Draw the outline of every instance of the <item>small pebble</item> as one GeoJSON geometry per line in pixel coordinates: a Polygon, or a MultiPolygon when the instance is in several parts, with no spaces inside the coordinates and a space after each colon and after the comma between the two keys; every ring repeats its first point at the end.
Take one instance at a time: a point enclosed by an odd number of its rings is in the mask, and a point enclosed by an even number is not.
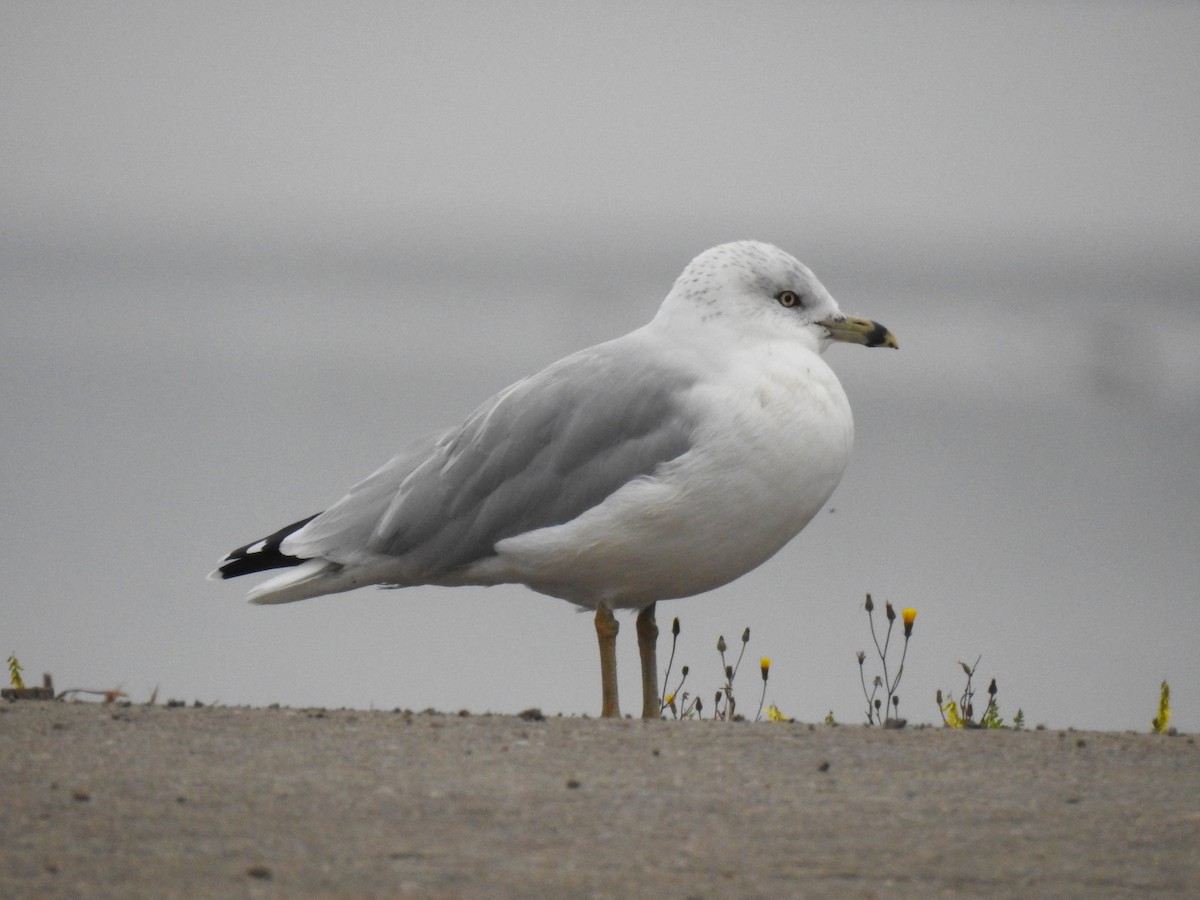
{"type": "Polygon", "coordinates": [[[246,868],[246,874],[250,877],[262,880],[270,880],[273,876],[273,872],[269,867],[262,865],[255,865],[246,868]]]}

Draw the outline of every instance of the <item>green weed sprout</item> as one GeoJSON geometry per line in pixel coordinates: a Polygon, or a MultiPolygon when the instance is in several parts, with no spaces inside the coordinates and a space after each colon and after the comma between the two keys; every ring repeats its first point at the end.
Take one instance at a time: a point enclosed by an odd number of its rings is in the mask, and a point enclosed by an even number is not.
{"type": "Polygon", "coordinates": [[[1161,683],[1160,690],[1160,695],[1157,714],[1151,722],[1153,733],[1167,733],[1170,714],[1170,704],[1169,706],[1170,693],[1169,686],[1166,680],[1161,683]]]}
{"type": "MultiPolygon", "coordinates": [[[[982,656],[979,656],[971,667],[960,659],[959,664],[966,675],[966,685],[957,702],[952,698],[945,698],[940,688],[936,693],[936,700],[944,725],[953,728],[1007,728],[1000,714],[1000,708],[996,698],[998,691],[996,680],[991,678],[987,691],[989,697],[987,706],[977,722],[974,717],[974,676],[982,656]]],[[[1023,709],[1018,709],[1011,727],[1017,731],[1024,727],[1023,709]]]]}
{"type": "MultiPolygon", "coordinates": [[[[689,666],[681,666],[681,678],[673,690],[667,690],[680,632],[680,623],[677,616],[672,624],[672,647],[663,681],[665,689],[660,701],[663,712],[670,710],[673,719],[703,718],[703,702],[699,696],[693,697],[683,689],[689,672],[689,666]]],[[[719,637],[716,646],[721,659],[721,667],[725,677],[725,684],[715,692],[712,716],[714,720],[733,721],[736,717],[737,702],[733,692],[734,682],[750,638],[750,630],[748,626],[742,633],[740,651],[735,662],[731,665],[726,658],[727,645],[723,635],[719,637]]],[[[763,686],[755,722],[765,714],[768,721],[788,721],[788,717],[774,705],[764,705],[771,659],[763,657],[759,660],[763,686]]]]}
{"type": "Polygon", "coordinates": [[[668,692],[668,685],[676,649],[677,642],[680,632],[680,621],[678,617],[674,617],[672,627],[672,641],[671,650],[663,681],[663,692],[660,702],[660,713],[670,707],[673,714],[677,716],[677,709],[673,705],[676,698],[688,673],[688,666],[682,666],[682,678],[678,687],[672,692],[668,692]]]}
{"type": "Polygon", "coordinates": [[[7,658],[11,687],[18,690],[26,689],[21,675],[23,668],[13,653],[7,658]]]}
{"type": "Polygon", "coordinates": [[[718,638],[717,649],[721,657],[722,667],[726,677],[726,683],[715,695],[714,717],[732,722],[735,716],[736,702],[733,693],[733,684],[750,637],[750,628],[746,627],[742,635],[741,642],[742,646],[735,664],[731,666],[726,661],[725,653],[727,646],[723,635],[718,638]],[[726,703],[723,711],[720,707],[722,697],[726,703]]]}
{"type": "Polygon", "coordinates": [[[877,724],[889,728],[902,728],[907,721],[898,717],[898,709],[900,698],[896,692],[902,677],[908,644],[917,612],[915,608],[904,608],[900,614],[903,625],[904,641],[900,663],[893,678],[889,675],[887,657],[892,632],[897,615],[891,603],[885,602],[885,615],[888,623],[883,644],[879,642],[873,619],[874,604],[871,595],[867,593],[865,603],[872,639],[881,662],[883,676],[875,676],[872,683],[872,689],[868,692],[864,669],[866,651],[858,651],[857,658],[860,670],[860,679],[867,704],[867,725],[877,724]],[[881,689],[886,692],[886,698],[878,696],[881,689]]]}
{"type": "Polygon", "coordinates": [[[689,666],[682,665],[680,680],[674,691],[666,691],[675,654],[678,638],[681,630],[679,617],[675,617],[672,626],[672,647],[663,681],[664,691],[661,700],[661,711],[670,710],[673,718],[702,718],[703,703],[700,697],[691,697],[683,688],[689,673],[689,666]]]}

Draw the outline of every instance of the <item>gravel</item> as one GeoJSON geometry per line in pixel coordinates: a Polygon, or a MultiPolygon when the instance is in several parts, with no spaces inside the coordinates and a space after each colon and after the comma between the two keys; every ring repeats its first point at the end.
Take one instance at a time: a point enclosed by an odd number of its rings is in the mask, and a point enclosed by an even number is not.
{"type": "Polygon", "coordinates": [[[960,731],[934,727],[892,730],[793,723],[654,722],[551,717],[364,711],[161,706],[19,701],[0,706],[0,748],[4,761],[0,895],[13,897],[386,896],[449,897],[855,897],[1004,896],[1091,897],[1200,896],[1200,754],[1192,736],[1041,731],[960,731]]]}

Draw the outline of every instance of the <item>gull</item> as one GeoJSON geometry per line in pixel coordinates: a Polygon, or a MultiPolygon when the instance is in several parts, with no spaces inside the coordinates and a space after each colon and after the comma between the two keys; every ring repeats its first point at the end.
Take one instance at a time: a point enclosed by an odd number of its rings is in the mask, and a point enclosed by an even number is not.
{"type": "Polygon", "coordinates": [[[710,591],[758,567],[797,535],[829,499],[845,470],[854,437],[847,394],[821,355],[833,341],[896,349],[897,339],[877,321],[845,315],[808,267],[772,244],[741,240],[704,251],[683,270],[650,323],[624,336],[575,353],[495,394],[456,427],[418,438],[322,513],[302,519],[227,554],[210,578],[223,579],[276,569],[286,570],[249,591],[253,604],[285,603],[377,584],[384,587],[520,584],[593,611],[601,661],[602,717],[620,716],[616,674],[616,610],[634,610],[642,673],[642,718],[660,718],[656,649],[655,603],[710,591]]]}

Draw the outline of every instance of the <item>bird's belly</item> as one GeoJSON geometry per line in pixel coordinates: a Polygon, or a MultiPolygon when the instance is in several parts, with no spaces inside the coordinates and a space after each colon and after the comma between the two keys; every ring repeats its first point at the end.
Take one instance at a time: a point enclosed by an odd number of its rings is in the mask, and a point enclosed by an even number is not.
{"type": "Polygon", "coordinates": [[[736,403],[718,404],[729,413],[698,437],[692,450],[648,476],[634,480],[573,521],[505,539],[496,546],[497,555],[479,565],[476,576],[486,582],[517,581],[541,592],[590,607],[602,602],[614,608],[643,606],[653,601],[694,595],[730,582],[770,558],[800,531],[822,507],[840,480],[852,444],[853,428],[848,405],[838,383],[813,385],[810,372],[803,385],[809,400],[795,404],[795,383],[760,386],[752,400],[740,395],[736,403]]]}

